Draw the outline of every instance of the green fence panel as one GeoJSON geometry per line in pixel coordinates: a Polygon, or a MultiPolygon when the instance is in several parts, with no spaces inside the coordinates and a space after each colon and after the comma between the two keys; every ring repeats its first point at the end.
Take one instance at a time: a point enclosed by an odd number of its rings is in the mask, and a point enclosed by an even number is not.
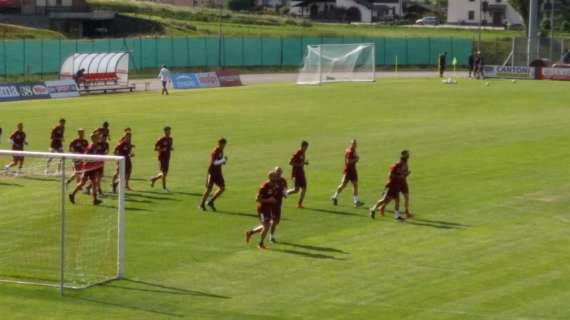
{"type": "Polygon", "coordinates": [[[283,61],[282,57],[281,38],[263,38],[262,41],[262,51],[261,53],[263,57],[262,66],[281,66],[283,61]]]}
{"type": "Polygon", "coordinates": [[[173,55],[173,60],[171,64],[172,67],[186,67],[187,63],[187,45],[186,38],[173,38],[172,41],[171,45],[173,52],[172,57],[173,55]]]}
{"type": "Polygon", "coordinates": [[[243,38],[244,52],[244,66],[259,66],[263,64],[263,58],[261,53],[262,51],[262,43],[261,38],[243,38]]]}
{"type": "Polygon", "coordinates": [[[461,65],[467,65],[468,63],[468,58],[471,53],[473,49],[472,45],[472,41],[467,39],[454,39],[456,38],[452,39],[452,47],[453,45],[452,52],[453,54],[451,58],[456,57],[458,60],[458,64],[461,65]]]}
{"type": "Polygon", "coordinates": [[[206,66],[208,61],[207,52],[207,42],[206,38],[192,38],[188,40],[190,49],[189,55],[190,67],[199,67],[206,66]]]}
{"type": "Polygon", "coordinates": [[[6,53],[7,67],[6,65],[7,74],[12,75],[12,74],[23,75],[25,72],[25,58],[24,51],[25,53],[26,40],[7,40],[6,43],[6,53]]]}
{"type": "Polygon", "coordinates": [[[43,73],[59,73],[60,67],[62,63],[59,50],[59,46],[60,40],[43,40],[43,73]]]}
{"type": "Polygon", "coordinates": [[[438,57],[440,53],[448,52],[448,63],[451,63],[452,56],[451,51],[452,48],[451,43],[451,38],[431,38],[430,54],[431,60],[429,65],[436,65],[437,67],[438,61],[438,57]]]}
{"type": "Polygon", "coordinates": [[[375,61],[376,65],[383,65],[386,63],[385,58],[385,38],[375,38],[371,40],[373,41],[371,42],[375,44],[375,61]]]}
{"type": "Polygon", "coordinates": [[[283,66],[300,66],[303,61],[303,55],[304,49],[302,44],[302,40],[299,36],[299,38],[282,38],[283,46],[283,66]]]}
{"type": "Polygon", "coordinates": [[[7,49],[8,47],[6,43],[7,41],[3,38],[0,43],[0,75],[6,77],[8,74],[7,66],[8,62],[7,55],[7,49]]]}
{"type": "Polygon", "coordinates": [[[210,38],[206,38],[206,50],[207,62],[206,66],[209,67],[213,67],[223,65],[223,61],[221,61],[220,56],[220,39],[217,37],[208,37],[210,38]]]}
{"type": "Polygon", "coordinates": [[[225,38],[223,46],[224,56],[224,66],[235,67],[241,67],[244,63],[243,38],[225,38]]]}
{"type": "Polygon", "coordinates": [[[407,39],[403,38],[385,38],[385,64],[390,65],[394,65],[397,59],[398,65],[406,65],[408,60],[407,53],[407,39]]]}
{"type": "Polygon", "coordinates": [[[432,59],[425,53],[429,53],[430,43],[430,38],[407,38],[407,55],[408,57],[407,64],[412,65],[429,65],[432,59]]]}

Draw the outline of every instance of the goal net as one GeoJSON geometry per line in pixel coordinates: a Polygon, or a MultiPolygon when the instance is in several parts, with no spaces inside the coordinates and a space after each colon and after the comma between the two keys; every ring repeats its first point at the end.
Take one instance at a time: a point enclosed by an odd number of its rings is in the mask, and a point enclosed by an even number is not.
{"type": "Polygon", "coordinates": [[[304,60],[304,64],[298,75],[297,84],[318,84],[326,82],[355,81],[374,81],[375,75],[375,44],[363,43],[365,44],[334,44],[308,45],[304,60]]]}
{"type": "Polygon", "coordinates": [[[124,266],[124,187],[125,161],[123,157],[60,153],[31,152],[0,150],[0,282],[11,282],[59,287],[63,295],[63,288],[82,289],[121,277],[124,266]],[[84,194],[95,187],[91,186],[95,170],[99,172],[101,189],[105,193],[96,195],[102,202],[95,205],[92,194],[84,194]],[[69,196],[83,175],[87,183],[75,196],[75,204],[71,203],[69,196]],[[23,158],[23,165],[7,166],[23,158]],[[118,179],[111,180],[118,167],[118,179]],[[112,181],[116,182],[113,194],[112,181]]]}

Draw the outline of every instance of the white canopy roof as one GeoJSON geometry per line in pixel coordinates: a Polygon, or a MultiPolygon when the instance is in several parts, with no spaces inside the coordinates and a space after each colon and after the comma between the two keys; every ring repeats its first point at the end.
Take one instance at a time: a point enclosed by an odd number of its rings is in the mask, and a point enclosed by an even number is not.
{"type": "Polygon", "coordinates": [[[67,79],[72,78],[75,73],[81,69],[85,69],[85,74],[116,73],[119,82],[128,82],[129,54],[126,52],[120,52],[116,53],[97,53],[79,54],[77,53],[70,56],[65,60],[60,69],[60,79],[67,79]]]}

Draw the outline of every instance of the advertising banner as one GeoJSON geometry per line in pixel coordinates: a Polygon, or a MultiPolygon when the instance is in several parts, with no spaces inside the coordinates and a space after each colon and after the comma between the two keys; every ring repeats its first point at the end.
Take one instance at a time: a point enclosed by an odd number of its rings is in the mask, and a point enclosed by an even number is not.
{"type": "Polygon", "coordinates": [[[52,98],[76,97],[80,95],[75,81],[71,80],[58,80],[54,81],[46,81],[45,83],[48,89],[50,97],[52,98]]]}
{"type": "Polygon", "coordinates": [[[17,84],[0,84],[0,101],[7,101],[16,100],[20,99],[20,94],[18,89],[17,84]]]}
{"type": "Polygon", "coordinates": [[[4,84],[0,84],[0,101],[11,101],[15,100],[36,99],[45,99],[50,97],[48,89],[44,83],[38,83],[26,83],[4,84]]]}
{"type": "Polygon", "coordinates": [[[229,70],[225,71],[217,71],[216,74],[219,80],[221,87],[241,86],[242,84],[239,73],[236,71],[232,71],[229,70]]]}
{"type": "Polygon", "coordinates": [[[570,68],[543,68],[542,70],[544,79],[570,81],[570,68]]]}
{"type": "Polygon", "coordinates": [[[490,65],[492,66],[485,66],[484,69],[485,77],[495,78],[518,79],[532,79],[534,76],[534,67],[518,66],[496,66],[490,65]]]}
{"type": "Polygon", "coordinates": [[[196,73],[195,75],[197,78],[201,88],[215,88],[220,87],[220,84],[217,76],[215,72],[208,72],[204,73],[196,73]]]}
{"type": "Polygon", "coordinates": [[[172,79],[173,87],[176,89],[187,89],[200,88],[200,84],[195,74],[189,73],[180,73],[176,74],[172,74],[172,79]]]}

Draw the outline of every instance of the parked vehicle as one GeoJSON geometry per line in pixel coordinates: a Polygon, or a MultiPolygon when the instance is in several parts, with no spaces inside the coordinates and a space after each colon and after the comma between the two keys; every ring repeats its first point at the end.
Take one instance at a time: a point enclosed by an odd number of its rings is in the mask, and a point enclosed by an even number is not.
{"type": "Polygon", "coordinates": [[[437,25],[439,24],[439,20],[437,17],[433,16],[427,16],[420,19],[416,20],[416,24],[419,25],[437,25]]]}

